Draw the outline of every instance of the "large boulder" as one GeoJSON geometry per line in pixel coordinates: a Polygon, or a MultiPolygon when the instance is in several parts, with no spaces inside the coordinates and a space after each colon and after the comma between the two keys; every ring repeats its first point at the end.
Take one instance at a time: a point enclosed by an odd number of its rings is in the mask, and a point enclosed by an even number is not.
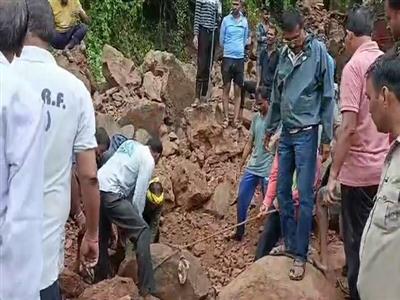
{"type": "Polygon", "coordinates": [[[136,286],[131,278],[123,278],[117,276],[111,279],[102,281],[88,288],[79,296],[78,300],[117,300],[123,297],[129,296],[133,300],[140,300],[138,290],[136,286]]]}
{"type": "Polygon", "coordinates": [[[185,120],[187,124],[186,129],[186,133],[190,146],[193,150],[198,149],[203,149],[206,157],[212,154],[222,155],[223,154],[227,154],[230,156],[235,156],[242,153],[246,139],[238,130],[231,128],[224,129],[221,125],[222,113],[219,106],[210,104],[193,108],[186,108],[184,112],[185,116],[185,120]]]}
{"type": "Polygon", "coordinates": [[[214,215],[219,218],[223,218],[228,212],[231,201],[232,203],[233,186],[230,181],[226,181],[219,184],[216,188],[210,200],[204,207],[206,211],[214,215]]]}
{"type": "Polygon", "coordinates": [[[151,100],[161,102],[161,95],[163,87],[163,82],[162,77],[163,73],[159,76],[154,75],[153,73],[149,71],[149,72],[145,73],[144,76],[143,81],[143,85],[142,87],[146,96],[151,100]]]}
{"type": "Polygon", "coordinates": [[[172,181],[172,186],[175,197],[175,201],[177,205],[182,206],[187,210],[192,210],[200,207],[209,199],[211,195],[209,191],[205,175],[201,170],[198,165],[189,161],[185,159],[179,162],[172,173],[171,179],[172,181]]]}
{"type": "Polygon", "coordinates": [[[75,273],[68,269],[65,269],[60,275],[59,282],[60,280],[60,288],[63,294],[64,295],[69,298],[75,298],[79,296],[83,292],[87,285],[83,281],[81,277],[76,273],[75,273]]]}
{"type": "MultiPolygon", "coordinates": [[[[181,253],[175,253],[175,250],[168,246],[161,244],[151,244],[151,251],[153,266],[155,269],[155,279],[157,286],[157,293],[154,295],[162,300],[197,300],[206,299],[211,289],[211,284],[205,272],[201,266],[200,261],[189,252],[185,250],[181,253]],[[190,266],[187,274],[187,278],[185,284],[180,284],[178,277],[178,267],[181,255],[183,255],[188,262],[190,266]]],[[[121,265],[118,274],[121,276],[133,278],[136,283],[137,281],[137,267],[136,258],[131,258],[125,260],[121,265]]]]}
{"type": "Polygon", "coordinates": [[[155,136],[159,136],[159,127],[163,124],[165,113],[165,104],[159,103],[145,99],[139,99],[134,102],[119,120],[118,123],[120,126],[124,126],[130,124],[137,128],[141,128],[146,130],[150,135],[155,136]]]}
{"type": "MultiPolygon", "coordinates": [[[[166,116],[171,124],[179,125],[184,109],[189,106],[194,102],[195,73],[196,73],[195,67],[191,65],[182,63],[174,55],[167,52],[155,51],[151,50],[145,57],[141,69],[143,74],[150,72],[155,76],[160,77],[151,79],[149,74],[148,76],[148,80],[157,82],[156,92],[161,80],[161,96],[167,107],[166,116]]],[[[148,89],[146,86],[145,89],[149,93],[148,89]]]]}
{"type": "Polygon", "coordinates": [[[337,300],[342,299],[337,293],[333,286],[327,281],[322,273],[317,270],[311,265],[307,264],[305,278],[301,281],[293,281],[289,279],[288,272],[294,260],[284,257],[280,257],[266,256],[253,264],[229,284],[222,289],[219,295],[219,300],[263,300],[267,297],[269,300],[292,299],[329,300],[337,300]]]}
{"type": "Polygon", "coordinates": [[[96,115],[96,126],[99,127],[103,127],[106,131],[110,137],[111,137],[116,134],[121,134],[127,137],[128,138],[132,138],[134,134],[134,126],[132,125],[126,125],[122,127],[109,115],[99,113],[99,114],[96,115]]]}
{"type": "Polygon", "coordinates": [[[103,75],[106,79],[110,87],[118,86],[122,87],[127,85],[135,88],[140,87],[142,80],[141,75],[139,71],[135,70],[135,66],[132,60],[125,58],[121,52],[111,46],[106,44],[103,49],[102,61],[103,71],[103,75]]]}

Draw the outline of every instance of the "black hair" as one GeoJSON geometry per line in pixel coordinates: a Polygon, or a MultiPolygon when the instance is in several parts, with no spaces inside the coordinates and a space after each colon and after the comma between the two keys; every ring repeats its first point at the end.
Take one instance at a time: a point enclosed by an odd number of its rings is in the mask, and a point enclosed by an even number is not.
{"type": "Polygon", "coordinates": [[[389,7],[394,10],[400,10],[400,0],[387,0],[389,7]]]}
{"type": "Polygon", "coordinates": [[[49,44],[53,39],[55,35],[55,25],[54,16],[50,4],[48,0],[25,0],[27,1],[29,16],[28,32],[29,32],[38,37],[43,41],[49,44]]]}
{"type": "Polygon", "coordinates": [[[395,53],[388,53],[378,58],[370,67],[367,73],[367,78],[371,78],[375,88],[379,91],[385,85],[390,91],[394,93],[398,100],[400,101],[400,57],[395,53]]]}
{"type": "Polygon", "coordinates": [[[22,49],[27,30],[28,18],[27,6],[24,0],[0,0],[0,52],[9,52],[14,54],[22,49]]]}
{"type": "Polygon", "coordinates": [[[163,146],[159,138],[157,137],[151,137],[148,141],[146,145],[148,145],[150,147],[151,151],[157,153],[162,154],[163,150],[163,146]]]}
{"type": "Polygon", "coordinates": [[[282,30],[286,32],[291,32],[295,30],[298,25],[301,28],[303,28],[304,22],[304,18],[302,14],[296,9],[292,8],[287,10],[282,13],[282,22],[281,27],[282,25],[282,30]]]}
{"type": "Polygon", "coordinates": [[[163,187],[161,183],[162,182],[153,182],[151,183],[150,183],[149,187],[149,191],[153,193],[154,194],[159,194],[163,193],[163,187]]]}
{"type": "Polygon", "coordinates": [[[96,139],[98,145],[105,145],[107,149],[110,147],[110,139],[106,130],[102,127],[98,127],[97,129],[96,127],[96,131],[95,135],[96,139]]]}
{"type": "Polygon", "coordinates": [[[347,30],[353,32],[357,37],[364,36],[372,36],[373,26],[374,20],[373,15],[370,9],[365,6],[363,6],[356,4],[349,11],[347,16],[346,27],[347,30]]]}
{"type": "Polygon", "coordinates": [[[256,91],[256,99],[259,100],[268,100],[269,96],[268,93],[268,89],[264,86],[260,86],[256,91]]]}

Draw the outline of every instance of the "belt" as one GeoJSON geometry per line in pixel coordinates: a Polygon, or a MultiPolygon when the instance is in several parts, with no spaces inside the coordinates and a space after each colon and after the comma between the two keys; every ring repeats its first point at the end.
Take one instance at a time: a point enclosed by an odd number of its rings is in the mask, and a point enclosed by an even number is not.
{"type": "Polygon", "coordinates": [[[309,127],[299,128],[289,130],[290,135],[291,134],[295,134],[300,132],[305,131],[311,130],[314,126],[307,126],[309,127]]]}
{"type": "Polygon", "coordinates": [[[200,29],[209,32],[207,33],[212,33],[212,32],[217,30],[217,27],[213,28],[215,29],[205,27],[201,25],[200,24],[200,29]]]}

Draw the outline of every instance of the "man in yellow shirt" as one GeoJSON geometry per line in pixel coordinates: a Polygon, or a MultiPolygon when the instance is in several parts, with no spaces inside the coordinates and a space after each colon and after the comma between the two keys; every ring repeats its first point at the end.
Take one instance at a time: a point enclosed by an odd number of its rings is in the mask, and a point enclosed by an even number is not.
{"type": "Polygon", "coordinates": [[[86,24],[83,23],[89,23],[89,18],[83,9],[79,0],[49,0],[54,15],[56,28],[56,33],[51,44],[55,49],[66,50],[70,50],[81,43],[85,36],[88,29],[86,24]]]}

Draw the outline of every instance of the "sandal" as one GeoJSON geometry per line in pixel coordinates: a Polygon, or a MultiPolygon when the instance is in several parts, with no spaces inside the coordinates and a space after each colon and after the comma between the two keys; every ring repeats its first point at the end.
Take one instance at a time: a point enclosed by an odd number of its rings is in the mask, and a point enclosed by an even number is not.
{"type": "Polygon", "coordinates": [[[295,259],[291,268],[289,272],[289,276],[290,280],[296,281],[300,281],[304,278],[306,262],[301,261],[297,259],[295,259]]]}
{"type": "Polygon", "coordinates": [[[194,102],[195,103],[192,103],[191,107],[194,108],[198,107],[200,103],[200,101],[197,97],[194,102]]]}
{"type": "Polygon", "coordinates": [[[269,255],[274,256],[285,256],[294,259],[295,257],[296,256],[292,253],[288,251],[286,251],[285,246],[284,244],[278,246],[273,248],[270,252],[269,255]]]}

